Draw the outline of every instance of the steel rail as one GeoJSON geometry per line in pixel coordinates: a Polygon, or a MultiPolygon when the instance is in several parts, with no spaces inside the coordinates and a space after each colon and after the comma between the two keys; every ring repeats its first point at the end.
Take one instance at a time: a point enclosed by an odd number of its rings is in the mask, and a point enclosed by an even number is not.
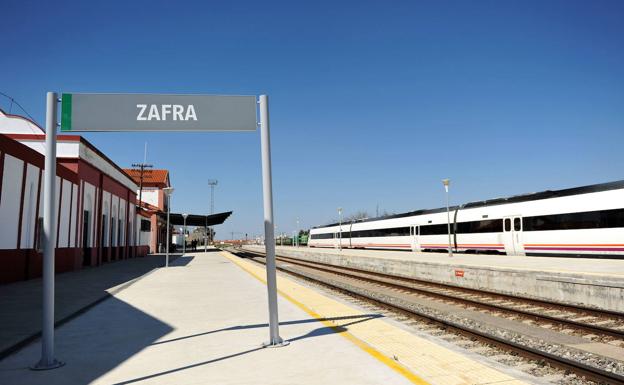
{"type": "MultiPolygon", "coordinates": [[[[544,361],[557,368],[570,371],[595,381],[617,385],[624,385],[624,376],[610,372],[576,361],[562,357],[495,336],[477,329],[473,329],[455,322],[448,320],[398,304],[382,300],[369,295],[351,290],[308,275],[278,266],[277,269],[284,272],[322,285],[333,289],[337,289],[356,297],[362,298],[382,306],[423,319],[436,323],[460,334],[475,338],[486,343],[494,345],[504,350],[511,351],[530,359],[544,361]]],[[[264,258],[263,253],[254,251],[228,250],[236,255],[250,257],[254,262],[265,264],[254,258],[260,257],[264,258]]],[[[304,266],[313,269],[323,270],[316,267],[304,266]]],[[[277,259],[286,259],[282,257],[277,259]]]]}

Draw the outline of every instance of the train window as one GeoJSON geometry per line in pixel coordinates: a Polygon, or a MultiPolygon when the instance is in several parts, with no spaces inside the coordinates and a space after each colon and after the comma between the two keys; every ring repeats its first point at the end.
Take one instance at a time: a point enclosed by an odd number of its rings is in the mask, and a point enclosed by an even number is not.
{"type": "Polygon", "coordinates": [[[558,214],[539,216],[523,218],[523,223],[524,231],[568,230],[575,229],[607,228],[624,227],[624,209],[615,209],[609,210],[558,214]]]}
{"type": "Polygon", "coordinates": [[[352,238],[359,237],[377,237],[400,236],[410,236],[410,227],[402,227],[400,228],[395,228],[377,229],[365,230],[353,231],[349,234],[352,238]]]}
{"type": "Polygon", "coordinates": [[[505,218],[504,221],[504,231],[506,232],[511,231],[511,220],[509,218],[505,218]]]}
{"type": "Polygon", "coordinates": [[[521,231],[521,222],[520,218],[514,218],[514,231],[521,231]]]}
{"type": "Polygon", "coordinates": [[[430,225],[420,226],[420,235],[438,235],[447,234],[448,232],[448,226],[445,222],[444,224],[430,225]]]}
{"type": "Polygon", "coordinates": [[[502,220],[498,219],[493,219],[491,220],[487,220],[467,222],[461,222],[456,224],[457,233],[479,233],[500,232],[502,225],[502,220]]]}
{"type": "Polygon", "coordinates": [[[334,234],[332,233],[324,233],[320,234],[312,234],[310,235],[310,239],[329,239],[334,237],[334,234]]]}

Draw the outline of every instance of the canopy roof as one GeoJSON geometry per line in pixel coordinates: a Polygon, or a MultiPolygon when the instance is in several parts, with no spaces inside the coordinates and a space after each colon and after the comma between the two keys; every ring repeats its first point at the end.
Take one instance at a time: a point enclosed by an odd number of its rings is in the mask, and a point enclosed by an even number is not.
{"type": "MultiPolygon", "coordinates": [[[[232,214],[232,210],[228,212],[226,212],[209,215],[188,214],[186,221],[186,226],[196,226],[201,227],[218,225],[224,223],[227,218],[232,214]]],[[[170,225],[184,225],[184,218],[182,214],[178,213],[170,213],[170,225]]],[[[159,215],[165,222],[168,214],[160,212],[159,215]]]]}

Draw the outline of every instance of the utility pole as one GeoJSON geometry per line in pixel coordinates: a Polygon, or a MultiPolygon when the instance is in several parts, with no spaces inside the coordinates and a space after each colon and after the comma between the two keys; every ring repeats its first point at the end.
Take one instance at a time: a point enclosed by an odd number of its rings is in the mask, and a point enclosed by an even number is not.
{"type": "Polygon", "coordinates": [[[139,210],[141,206],[142,197],[143,179],[144,173],[146,168],[152,168],[153,166],[154,165],[144,163],[133,163],[132,166],[134,169],[138,169],[140,173],[139,196],[139,210]]]}
{"type": "MultiPolygon", "coordinates": [[[[143,163],[133,163],[132,166],[135,170],[139,169],[139,196],[138,203],[136,206],[138,210],[136,210],[135,215],[139,213],[142,209],[141,203],[142,201],[143,176],[146,168],[152,168],[153,165],[145,163],[145,158],[143,163]]],[[[137,226],[136,230],[136,234],[135,241],[136,246],[139,246],[140,230],[140,226],[137,226]]],[[[146,143],[145,150],[145,156],[146,158],[147,145],[146,143]]]]}

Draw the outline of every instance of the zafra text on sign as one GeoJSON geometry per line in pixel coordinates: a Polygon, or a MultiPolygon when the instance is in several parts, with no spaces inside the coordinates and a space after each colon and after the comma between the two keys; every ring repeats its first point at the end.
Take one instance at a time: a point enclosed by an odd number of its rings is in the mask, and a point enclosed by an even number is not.
{"type": "Polygon", "coordinates": [[[188,105],[172,104],[137,104],[136,106],[138,110],[136,120],[139,121],[165,121],[169,120],[178,121],[188,121],[192,120],[197,121],[197,115],[193,104],[188,105]]]}

